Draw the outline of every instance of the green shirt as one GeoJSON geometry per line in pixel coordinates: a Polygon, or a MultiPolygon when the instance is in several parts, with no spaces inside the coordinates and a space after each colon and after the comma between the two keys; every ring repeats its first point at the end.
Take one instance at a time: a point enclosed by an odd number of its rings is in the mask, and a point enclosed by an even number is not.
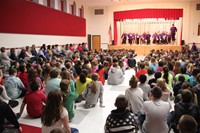
{"type": "Polygon", "coordinates": [[[70,93],[65,93],[66,97],[65,95],[64,102],[64,106],[67,110],[69,115],[69,120],[71,120],[74,116],[74,103],[77,98],[78,98],[78,94],[75,92],[68,92],[70,93]]]}

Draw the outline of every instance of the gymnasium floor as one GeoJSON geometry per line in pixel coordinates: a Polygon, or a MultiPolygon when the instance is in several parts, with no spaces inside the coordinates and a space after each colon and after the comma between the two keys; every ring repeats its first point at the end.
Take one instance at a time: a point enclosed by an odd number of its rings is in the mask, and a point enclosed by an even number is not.
{"type": "MultiPolygon", "coordinates": [[[[75,115],[74,119],[70,122],[70,127],[74,127],[78,129],[80,133],[103,133],[104,131],[104,126],[107,116],[110,114],[111,110],[115,109],[114,102],[115,102],[115,98],[120,94],[125,94],[125,90],[129,87],[129,80],[131,77],[131,76],[135,74],[135,71],[132,69],[125,71],[125,79],[123,83],[119,85],[115,86],[107,85],[107,83],[105,83],[104,88],[104,94],[103,99],[105,107],[106,108],[100,108],[99,106],[99,102],[95,108],[87,109],[85,109],[81,106],[83,106],[84,102],[82,102],[77,104],[76,103],[77,107],[75,110],[75,115]]],[[[37,127],[41,127],[41,122],[40,118],[36,119],[34,119],[30,118],[27,114],[26,109],[24,109],[24,111],[19,121],[22,124],[29,125],[37,127]]],[[[16,107],[13,109],[15,113],[19,112],[21,104],[22,99],[19,99],[20,104],[16,107]]],[[[138,56],[135,60],[139,60],[143,58],[143,57],[138,56]]]]}

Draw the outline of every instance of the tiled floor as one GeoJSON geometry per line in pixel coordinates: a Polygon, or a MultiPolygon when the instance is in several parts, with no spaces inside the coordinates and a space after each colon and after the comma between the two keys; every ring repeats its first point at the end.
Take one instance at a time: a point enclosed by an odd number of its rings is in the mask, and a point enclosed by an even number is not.
{"type": "MultiPolygon", "coordinates": [[[[79,129],[79,132],[82,133],[103,133],[104,131],[104,126],[107,116],[110,114],[111,110],[115,109],[114,104],[115,98],[120,94],[125,94],[125,90],[129,87],[129,80],[131,76],[135,74],[135,71],[133,69],[125,71],[125,79],[123,83],[119,85],[115,86],[106,85],[108,84],[106,83],[105,82],[104,89],[104,97],[103,101],[104,101],[105,108],[100,108],[98,103],[97,106],[95,108],[87,109],[83,109],[82,105],[83,105],[84,102],[77,104],[77,107],[75,111],[75,118],[71,121],[70,126],[79,129]]],[[[19,120],[20,123],[34,126],[39,127],[41,127],[41,122],[40,118],[36,119],[31,119],[33,118],[28,117],[26,110],[27,109],[25,109],[20,119],[19,120]]],[[[15,113],[19,112],[20,106],[19,104],[18,106],[13,109],[15,113]]],[[[137,61],[138,60],[142,59],[142,57],[137,57],[137,61]]],[[[22,100],[23,99],[20,99],[20,105],[22,100]]]]}

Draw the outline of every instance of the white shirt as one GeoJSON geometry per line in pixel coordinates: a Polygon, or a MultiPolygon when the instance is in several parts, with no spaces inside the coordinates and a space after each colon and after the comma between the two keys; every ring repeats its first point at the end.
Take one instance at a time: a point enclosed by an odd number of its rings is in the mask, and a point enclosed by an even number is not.
{"type": "Polygon", "coordinates": [[[126,89],[125,94],[125,95],[128,100],[128,108],[131,109],[134,114],[138,114],[136,113],[141,112],[141,109],[144,101],[143,100],[143,93],[144,93],[142,89],[138,87],[139,88],[132,88],[126,89]]]}
{"type": "Polygon", "coordinates": [[[148,101],[144,102],[142,109],[142,114],[145,114],[146,116],[145,120],[143,124],[143,129],[145,133],[167,133],[169,129],[168,128],[167,121],[167,117],[169,113],[170,109],[170,107],[169,103],[165,102],[161,100],[154,101],[150,100],[152,101],[148,101]]]}

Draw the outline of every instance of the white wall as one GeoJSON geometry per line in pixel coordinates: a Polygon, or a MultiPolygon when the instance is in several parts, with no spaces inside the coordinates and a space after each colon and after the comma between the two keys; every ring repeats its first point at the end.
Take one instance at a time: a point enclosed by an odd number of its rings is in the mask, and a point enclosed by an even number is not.
{"type": "MultiPolygon", "coordinates": [[[[155,3],[143,4],[125,5],[106,7],[100,7],[101,8],[105,9],[104,12],[105,13],[103,16],[97,15],[92,14],[91,18],[93,19],[89,21],[90,27],[89,33],[93,34],[97,34],[101,35],[102,44],[103,43],[107,43],[109,42],[108,29],[111,22],[112,28],[113,31],[113,14],[115,11],[132,10],[136,9],[155,8],[176,8],[183,9],[183,29],[182,40],[185,40],[186,43],[190,43],[194,41],[195,42],[200,43],[200,37],[198,36],[197,35],[197,24],[200,23],[200,11],[196,11],[196,6],[197,2],[179,2],[175,3],[155,3]]],[[[90,10],[92,13],[94,9],[98,9],[99,7],[98,7],[94,8],[91,8],[90,10]]]]}
{"type": "Polygon", "coordinates": [[[86,38],[85,37],[81,37],[65,36],[61,36],[43,35],[37,35],[19,34],[8,34],[0,33],[0,47],[5,46],[3,47],[10,48],[15,47],[32,46],[30,45],[35,44],[37,46],[41,46],[43,44],[52,45],[56,44],[63,45],[69,43],[73,43],[77,44],[79,43],[86,42],[86,38]]]}
{"type": "MultiPolygon", "coordinates": [[[[39,35],[17,34],[10,34],[0,33],[0,48],[1,46],[10,47],[17,47],[22,46],[31,45],[34,43],[37,45],[41,45],[44,43],[49,44],[53,44],[57,43],[59,44],[74,43],[87,42],[87,34],[96,35],[101,35],[101,43],[109,43],[109,34],[108,36],[109,25],[111,24],[112,28],[112,32],[114,35],[113,30],[113,14],[115,11],[130,10],[138,9],[151,8],[183,8],[183,38],[182,38],[186,43],[190,43],[195,42],[200,43],[200,36],[197,36],[197,31],[198,23],[200,23],[200,11],[196,11],[196,4],[199,2],[189,2],[167,3],[158,3],[142,4],[128,5],[124,5],[108,7],[87,7],[86,4],[88,3],[84,3],[79,0],[75,0],[76,2],[77,11],[76,11],[78,14],[78,8],[80,8],[83,4],[84,8],[84,16],[86,19],[86,37],[77,37],[63,36],[43,35],[39,35]],[[104,15],[94,15],[94,9],[104,9],[104,15]]],[[[67,5],[68,7],[67,12],[69,12],[69,5],[72,4],[74,0],[67,0],[67,5]]],[[[39,0],[41,2],[39,2],[41,5],[42,1],[40,0],[39,0]]],[[[45,0],[43,0],[43,4],[44,2],[45,4],[45,0]]]]}
{"type": "MultiPolygon", "coordinates": [[[[188,43],[189,41],[189,43],[196,42],[200,43],[200,37],[199,35],[198,37],[198,24],[200,24],[200,10],[196,10],[196,5],[197,3],[200,4],[200,0],[199,2],[191,2],[190,7],[191,11],[190,11],[189,26],[189,30],[188,34],[190,34],[189,39],[188,43]]],[[[199,48],[200,46],[200,45],[199,43],[199,48]]]]}
{"type": "Polygon", "coordinates": [[[96,7],[94,8],[89,8],[90,16],[88,22],[89,20],[89,26],[88,24],[89,29],[88,30],[88,34],[97,35],[101,35],[101,43],[108,43],[108,34],[109,26],[111,22],[107,21],[109,20],[108,15],[109,11],[108,13],[108,7],[96,7]],[[96,9],[104,9],[104,14],[102,15],[94,15],[94,10],[96,9]]]}

